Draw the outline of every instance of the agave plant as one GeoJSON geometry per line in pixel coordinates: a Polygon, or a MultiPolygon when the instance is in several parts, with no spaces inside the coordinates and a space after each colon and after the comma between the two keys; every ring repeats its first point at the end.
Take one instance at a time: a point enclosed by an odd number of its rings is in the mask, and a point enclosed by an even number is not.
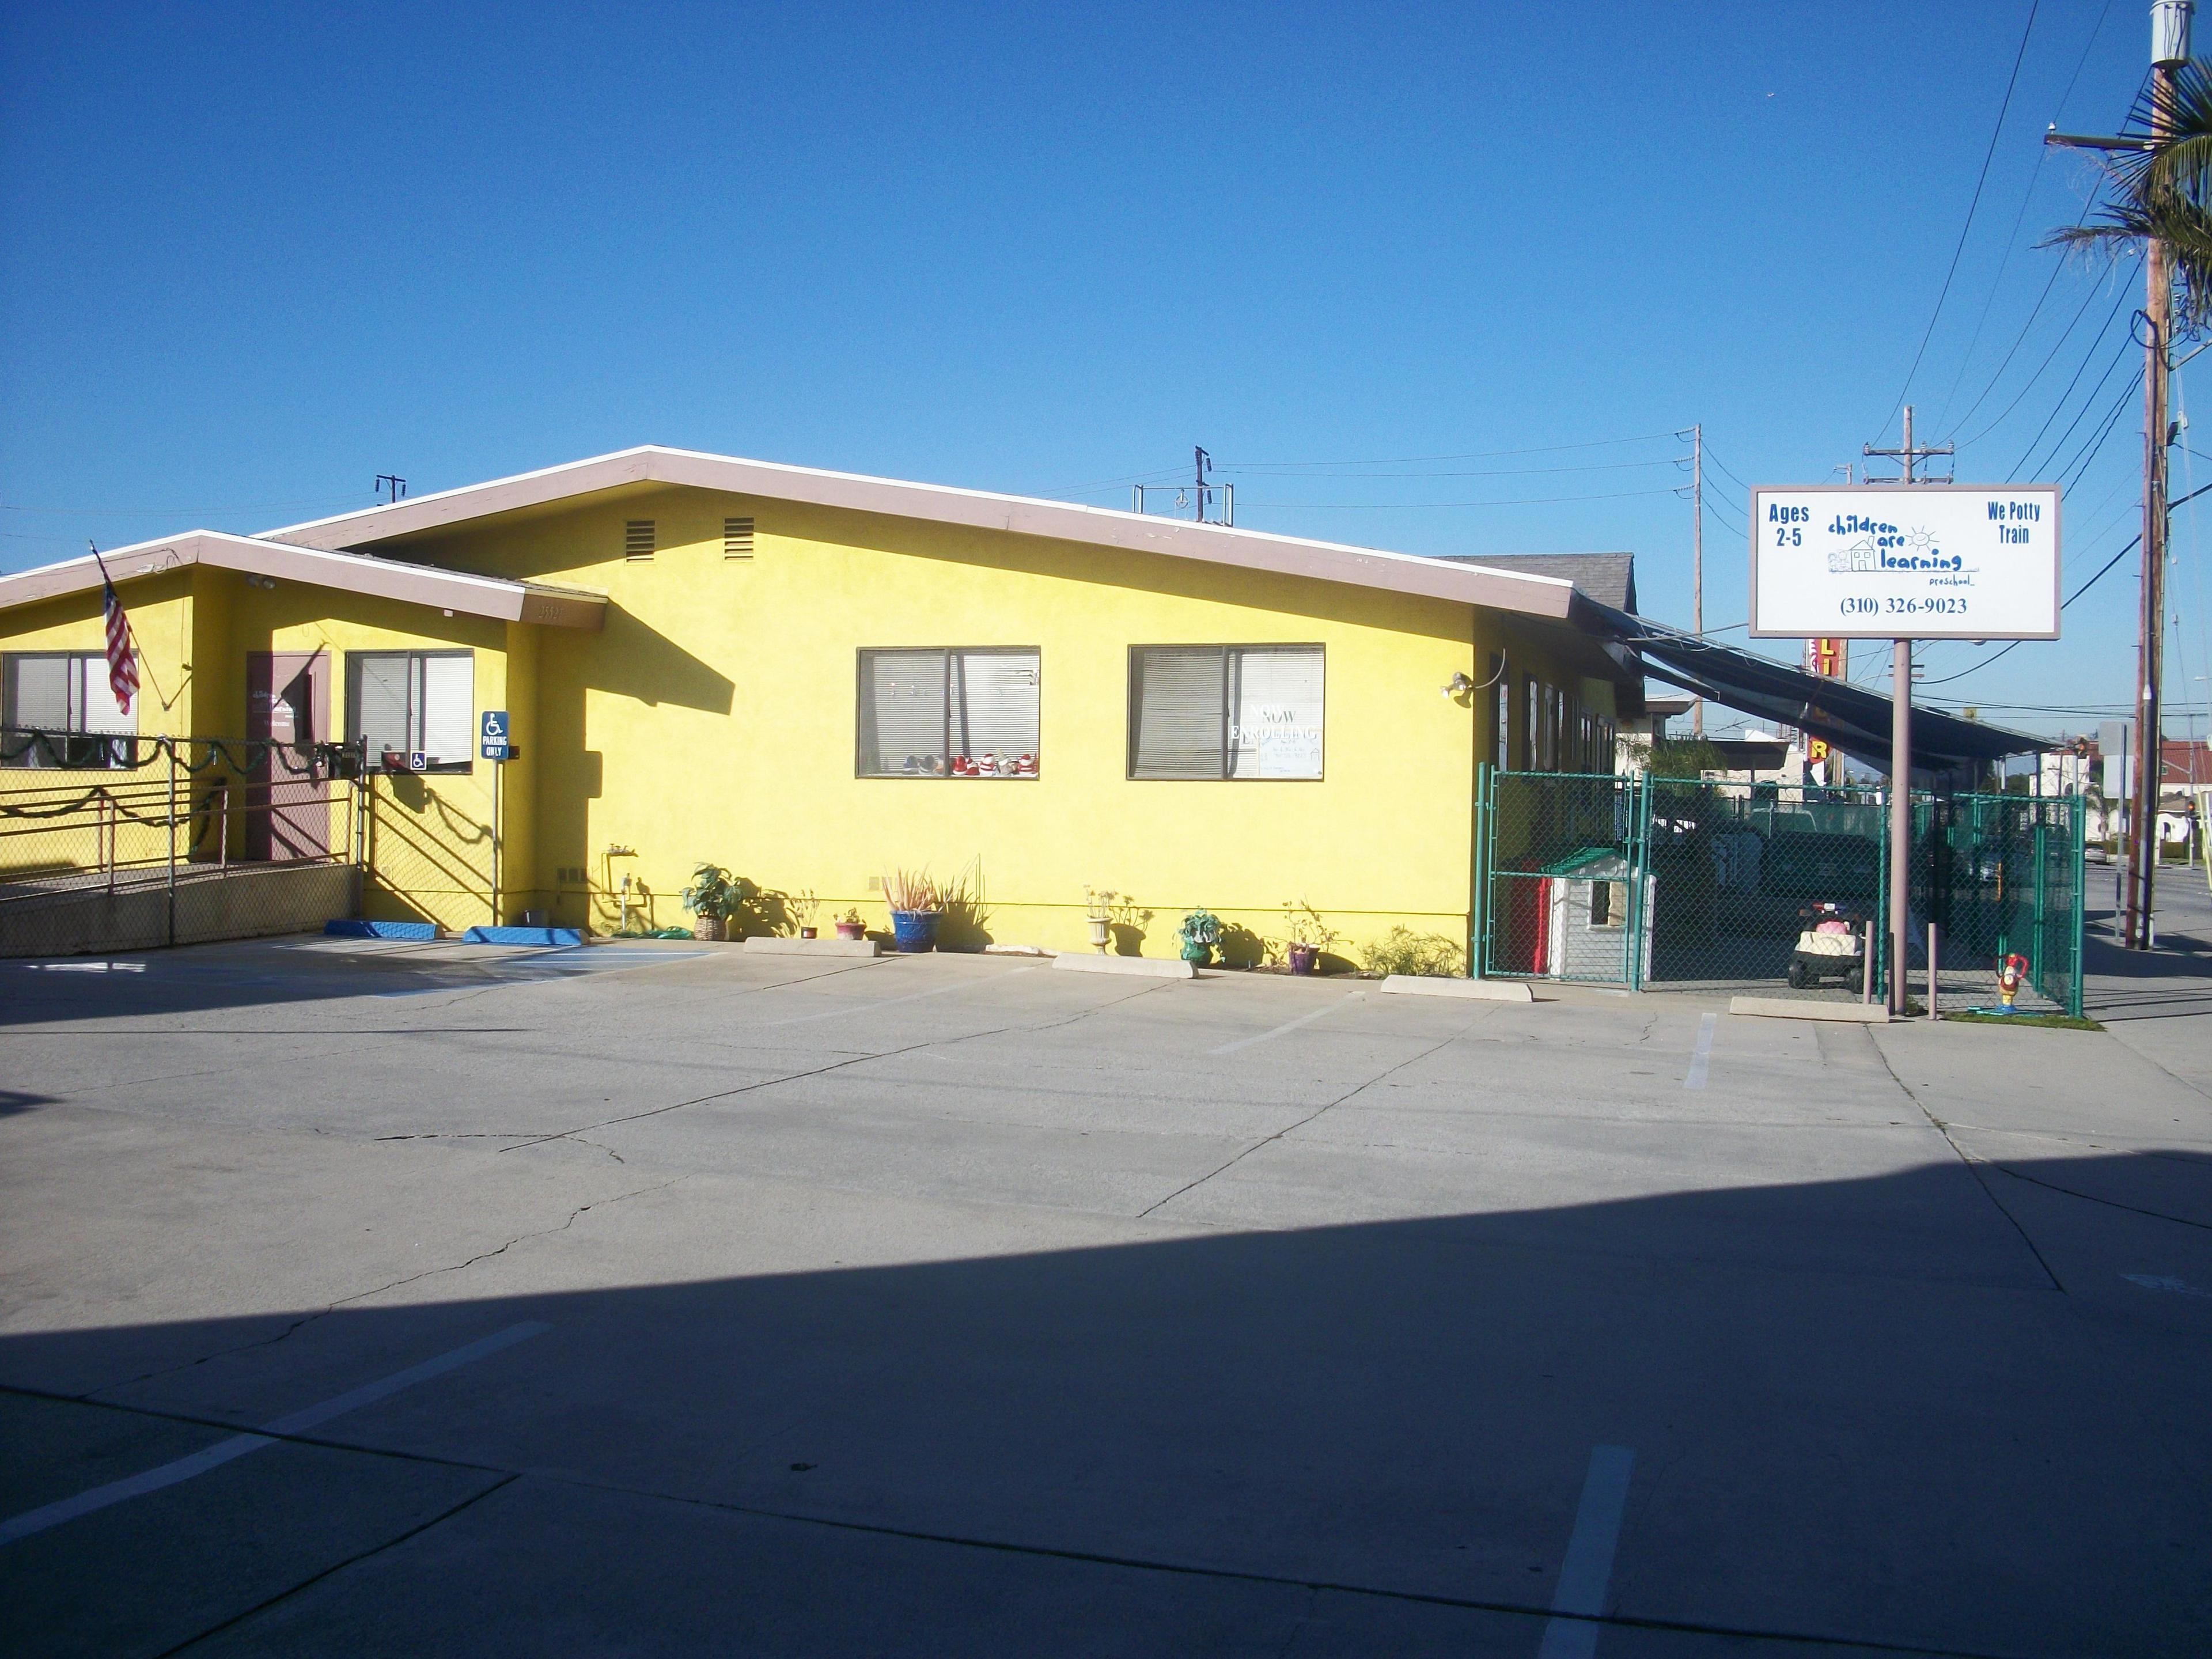
{"type": "Polygon", "coordinates": [[[927,870],[896,869],[882,878],[882,890],[888,907],[895,913],[937,913],[945,908],[945,896],[939,885],[927,870]]]}

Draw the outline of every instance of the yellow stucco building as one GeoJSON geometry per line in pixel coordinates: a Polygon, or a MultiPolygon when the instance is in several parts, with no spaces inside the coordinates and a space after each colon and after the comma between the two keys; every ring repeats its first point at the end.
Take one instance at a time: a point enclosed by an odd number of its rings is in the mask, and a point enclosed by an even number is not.
{"type": "Polygon", "coordinates": [[[540,914],[557,926],[684,925],[677,896],[699,862],[720,863],[760,889],[748,926],[788,927],[799,897],[886,927],[880,877],[914,866],[963,883],[971,904],[948,924],[946,944],[1083,945],[1087,889],[1114,891],[1121,948],[1170,955],[1182,914],[1206,905],[1248,940],[1279,939],[1285,904],[1310,904],[1348,956],[1395,925],[1465,945],[1472,919],[1479,766],[1610,771],[1613,721],[1640,707],[1641,671],[1588,619],[1573,582],[1524,567],[1417,557],[1147,515],[647,447],[245,538],[198,531],[106,556],[137,640],[143,685],[130,717],[104,702],[100,574],[88,558],[0,579],[0,790],[52,787],[56,749],[122,734],[349,743],[367,759],[366,781],[220,825],[213,850],[230,860],[357,854],[366,915],[462,927],[540,914]],[[506,711],[515,758],[477,758],[484,711],[506,711]]]}

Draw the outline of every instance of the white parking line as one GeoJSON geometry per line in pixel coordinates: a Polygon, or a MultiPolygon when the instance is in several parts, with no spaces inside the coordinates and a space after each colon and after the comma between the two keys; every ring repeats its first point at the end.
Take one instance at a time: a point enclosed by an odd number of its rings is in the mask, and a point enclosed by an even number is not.
{"type": "Polygon", "coordinates": [[[1690,1066],[1683,1085],[1688,1090],[1701,1090],[1706,1086],[1712,1045],[1717,1026],[1717,1014],[1708,1012],[1701,1018],[1690,1066]]]}
{"type": "Polygon", "coordinates": [[[1547,1623],[1537,1659],[1593,1659],[1601,1627],[1592,1620],[1603,1615],[1609,1578],[1622,1522],[1634,1455],[1630,1449],[1602,1445],[1594,1447],[1574,1525],[1552,1601],[1554,1617],[1547,1623]]]}
{"type": "Polygon", "coordinates": [[[266,1424],[262,1432],[241,1433],[168,1464],[23,1513],[0,1522],[0,1546],[120,1502],[175,1485],[278,1441],[270,1437],[294,1435],[551,1329],[542,1322],[525,1322],[399,1372],[266,1424]]]}
{"type": "Polygon", "coordinates": [[[1296,1030],[1339,1010],[1344,1002],[1364,998],[1364,991],[1352,991],[1337,1004],[1328,1005],[1262,1033],[1222,1045],[1207,1051],[1210,1055],[1218,1056],[1234,1053],[1296,1030]]]}
{"type": "MultiPolygon", "coordinates": [[[[769,1027],[782,1027],[866,1012],[933,997],[957,993],[985,981],[963,981],[960,983],[892,998],[878,1000],[826,1011],[769,1022],[769,1027]]],[[[1004,974],[991,976],[991,982],[1037,970],[1022,967],[1004,974]]]]}

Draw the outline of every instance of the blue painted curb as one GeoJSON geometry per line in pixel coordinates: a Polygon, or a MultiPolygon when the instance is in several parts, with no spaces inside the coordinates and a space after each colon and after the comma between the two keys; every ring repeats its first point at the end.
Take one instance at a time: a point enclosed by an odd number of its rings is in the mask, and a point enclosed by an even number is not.
{"type": "Polygon", "coordinates": [[[580,946],[584,939],[580,929],[514,926],[478,927],[470,927],[463,935],[463,943],[548,947],[580,946]]]}
{"type": "Polygon", "coordinates": [[[325,922],[325,935],[336,937],[432,941],[437,938],[436,925],[426,922],[384,921],[335,919],[325,922]]]}

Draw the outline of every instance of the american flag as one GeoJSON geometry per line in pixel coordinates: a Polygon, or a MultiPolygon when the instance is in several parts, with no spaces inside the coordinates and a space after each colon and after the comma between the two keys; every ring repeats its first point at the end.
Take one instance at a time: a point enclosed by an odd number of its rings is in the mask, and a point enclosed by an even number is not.
{"type": "Polygon", "coordinates": [[[139,685],[134,641],[122,603],[94,547],[94,553],[103,579],[103,611],[109,685],[120,712],[128,715],[139,685]]]}

